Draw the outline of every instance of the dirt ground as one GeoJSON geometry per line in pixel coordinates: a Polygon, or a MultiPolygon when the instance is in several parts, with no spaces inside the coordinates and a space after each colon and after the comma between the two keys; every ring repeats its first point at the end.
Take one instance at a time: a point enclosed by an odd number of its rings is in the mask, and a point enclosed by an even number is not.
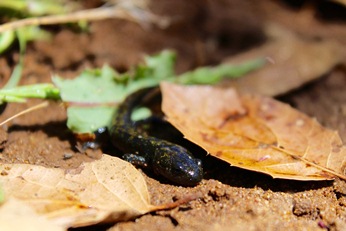
{"type": "MultiPolygon", "coordinates": [[[[136,24],[122,20],[107,20],[91,23],[89,33],[80,33],[73,28],[47,27],[55,34],[51,42],[40,41],[29,45],[25,59],[24,77],[21,84],[29,84],[50,81],[52,73],[67,77],[75,76],[87,67],[99,67],[106,63],[122,71],[139,62],[144,54],[151,54],[166,48],[174,49],[178,54],[177,71],[182,72],[198,66],[219,63],[225,58],[262,44],[266,39],[263,33],[263,24],[268,21],[275,21],[308,38],[332,38],[346,45],[346,7],[332,2],[322,1],[281,1],[258,1],[224,0],[211,1],[153,0],[151,6],[155,13],[175,18],[170,28],[162,30],[158,28],[144,29],[136,24]]],[[[143,172],[147,181],[152,203],[157,204],[170,202],[190,194],[201,192],[203,197],[171,210],[156,212],[144,215],[131,221],[81,228],[76,230],[246,230],[346,230],[346,182],[340,180],[321,182],[303,182],[273,179],[269,176],[232,167],[227,164],[212,157],[204,157],[203,161],[206,174],[200,185],[192,188],[170,185],[152,174],[143,172]]],[[[49,107],[15,119],[2,127],[2,150],[0,157],[2,163],[25,163],[64,168],[77,167],[82,161],[92,161],[100,157],[100,152],[81,154],[76,150],[74,137],[66,127],[65,109],[58,103],[52,103],[49,107]]],[[[342,139],[346,142],[346,72],[344,66],[338,66],[321,78],[279,98],[311,116],[317,118],[322,124],[339,132],[342,139]]],[[[15,63],[18,59],[18,49],[13,48],[0,58],[0,80],[3,85],[8,78],[15,63]]],[[[1,115],[2,120],[35,104],[39,101],[32,100],[24,104],[9,104],[1,115]]],[[[100,1],[84,1],[87,7],[98,6],[100,1]]]]}

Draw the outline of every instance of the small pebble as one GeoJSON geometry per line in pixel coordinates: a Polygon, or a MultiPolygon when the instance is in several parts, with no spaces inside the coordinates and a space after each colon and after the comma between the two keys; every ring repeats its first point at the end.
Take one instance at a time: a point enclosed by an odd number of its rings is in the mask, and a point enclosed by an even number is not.
{"type": "Polygon", "coordinates": [[[71,153],[65,153],[63,157],[64,160],[67,160],[72,158],[73,156],[73,154],[71,153]]]}

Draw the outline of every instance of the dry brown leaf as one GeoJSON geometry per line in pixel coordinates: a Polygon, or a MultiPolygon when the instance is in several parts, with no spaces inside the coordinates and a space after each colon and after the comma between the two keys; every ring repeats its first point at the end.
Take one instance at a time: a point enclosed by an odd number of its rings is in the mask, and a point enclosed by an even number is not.
{"type": "Polygon", "coordinates": [[[0,230],[9,231],[16,231],[20,230],[31,231],[44,231],[48,230],[53,231],[62,231],[66,230],[65,228],[57,225],[47,219],[46,218],[35,213],[35,211],[24,203],[20,201],[13,198],[9,198],[5,203],[1,205],[0,210],[0,230]]]}
{"type": "Polygon", "coordinates": [[[346,0],[331,0],[333,1],[341,4],[345,6],[346,6],[346,0]]]}
{"type": "Polygon", "coordinates": [[[273,96],[280,95],[297,88],[308,82],[318,78],[330,71],[333,67],[345,60],[344,52],[340,48],[343,46],[336,42],[327,40],[315,41],[300,39],[287,32],[282,32],[286,35],[285,38],[281,38],[270,40],[262,46],[232,57],[224,61],[224,63],[238,63],[260,57],[267,57],[270,63],[259,70],[252,72],[241,78],[230,80],[230,85],[242,92],[245,92],[273,96]]]}
{"type": "Polygon", "coordinates": [[[186,138],[199,145],[214,156],[223,160],[235,166],[268,174],[275,178],[302,180],[320,180],[333,179],[336,175],[344,179],[346,155],[346,149],[336,132],[322,127],[316,120],[309,117],[285,104],[268,97],[246,94],[240,95],[233,89],[224,89],[208,86],[181,86],[162,82],[161,87],[163,97],[162,108],[169,122],[182,132],[186,138]]]}
{"type": "Polygon", "coordinates": [[[132,218],[152,210],[154,206],[150,205],[147,187],[142,175],[130,164],[118,158],[105,155],[103,155],[101,159],[90,163],[84,163],[76,169],[68,170],[25,164],[4,164],[0,165],[0,170],[1,174],[0,179],[6,197],[13,197],[23,202],[28,205],[39,214],[44,216],[59,225],[66,227],[73,227],[84,226],[101,222],[102,221],[117,221],[132,218]]]}

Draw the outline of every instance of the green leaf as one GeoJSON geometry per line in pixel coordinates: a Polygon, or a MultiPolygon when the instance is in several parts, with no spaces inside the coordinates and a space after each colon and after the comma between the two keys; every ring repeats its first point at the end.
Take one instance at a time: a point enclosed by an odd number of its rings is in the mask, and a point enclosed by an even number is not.
{"type": "MultiPolygon", "coordinates": [[[[89,70],[85,71],[79,76],[72,80],[63,79],[57,76],[53,77],[53,82],[60,90],[60,94],[63,101],[71,103],[67,111],[68,118],[67,125],[69,129],[76,133],[89,133],[94,131],[100,127],[110,126],[112,118],[116,112],[116,105],[122,101],[128,95],[142,88],[156,86],[163,80],[173,76],[174,72],[173,68],[174,64],[175,54],[170,51],[165,51],[156,55],[145,57],[145,65],[140,65],[129,73],[119,74],[107,65],[100,69],[89,70]]],[[[138,117],[143,117],[149,113],[141,112],[138,117]]]]}
{"type": "Polygon", "coordinates": [[[67,102],[84,103],[111,103],[118,102],[123,99],[124,95],[124,86],[118,83],[114,80],[115,72],[109,66],[105,65],[102,69],[88,70],[81,73],[81,75],[74,79],[65,79],[55,76],[52,79],[54,83],[60,90],[61,97],[63,101],[67,102]]]}
{"type": "Polygon", "coordinates": [[[15,38],[15,34],[14,31],[10,30],[5,32],[1,34],[0,35],[0,54],[2,53],[10,47],[13,42],[15,38]]]}
{"type": "Polygon", "coordinates": [[[132,113],[131,118],[133,121],[137,121],[145,119],[152,115],[151,110],[147,109],[149,108],[143,107],[138,107],[140,108],[136,108],[132,113]]]}
{"type": "Polygon", "coordinates": [[[124,85],[118,84],[114,78],[116,74],[114,70],[109,67],[106,64],[102,69],[88,70],[83,72],[81,75],[76,78],[71,80],[63,79],[57,76],[53,77],[53,81],[60,90],[61,97],[64,102],[68,102],[70,106],[67,111],[68,118],[67,125],[70,130],[77,133],[90,133],[101,127],[109,126],[112,116],[116,109],[115,104],[122,101],[125,96],[125,90],[124,85]]]}
{"type": "MultiPolygon", "coordinates": [[[[162,80],[175,76],[174,67],[176,59],[176,56],[174,52],[169,50],[165,50],[160,53],[156,55],[152,56],[146,56],[145,59],[145,63],[148,69],[151,70],[151,77],[155,79],[159,79],[162,80]]],[[[147,77],[149,76],[144,76],[147,77]]]]}
{"type": "Polygon", "coordinates": [[[111,122],[112,116],[114,115],[116,108],[115,106],[112,107],[108,106],[100,107],[102,106],[96,107],[82,107],[72,106],[67,109],[67,116],[68,118],[67,123],[67,127],[72,131],[76,133],[90,133],[97,130],[99,128],[109,126],[111,122]]]}
{"type": "MultiPolygon", "coordinates": [[[[175,54],[171,51],[164,51],[156,55],[145,57],[145,62],[129,72],[122,74],[118,73],[110,67],[106,65],[102,69],[97,69],[84,71],[81,75],[74,79],[70,80],[63,79],[57,76],[53,77],[53,81],[60,90],[60,95],[63,101],[68,103],[69,107],[67,111],[68,117],[67,125],[69,129],[76,133],[88,133],[93,132],[100,127],[110,126],[113,117],[116,112],[117,105],[128,95],[142,88],[156,86],[162,81],[166,81],[177,82],[187,84],[213,84],[218,83],[224,76],[238,77],[248,72],[258,68],[264,64],[264,59],[254,60],[237,66],[223,65],[212,67],[203,67],[176,77],[174,70],[175,54]]],[[[149,114],[143,111],[133,116],[142,118],[149,114]]]]}
{"type": "Polygon", "coordinates": [[[175,82],[182,84],[215,84],[219,82],[224,78],[238,78],[245,75],[249,72],[257,69],[263,66],[266,62],[266,60],[261,58],[262,59],[257,59],[253,60],[237,65],[233,65],[223,64],[213,67],[201,67],[196,69],[192,71],[187,72],[177,77],[175,82]]]}

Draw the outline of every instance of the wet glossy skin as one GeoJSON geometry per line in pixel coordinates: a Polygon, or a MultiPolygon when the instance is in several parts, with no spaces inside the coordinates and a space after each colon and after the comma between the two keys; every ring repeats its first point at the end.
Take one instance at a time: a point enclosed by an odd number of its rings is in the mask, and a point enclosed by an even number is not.
{"type": "Polygon", "coordinates": [[[158,138],[145,135],[137,131],[131,119],[131,114],[133,110],[141,101],[150,89],[143,89],[131,95],[119,106],[117,114],[113,121],[113,125],[110,130],[111,141],[116,147],[125,153],[123,158],[136,165],[148,167],[156,173],[177,184],[187,186],[192,186],[197,184],[202,180],[203,172],[201,161],[193,156],[188,150],[180,146],[158,138]]]}

